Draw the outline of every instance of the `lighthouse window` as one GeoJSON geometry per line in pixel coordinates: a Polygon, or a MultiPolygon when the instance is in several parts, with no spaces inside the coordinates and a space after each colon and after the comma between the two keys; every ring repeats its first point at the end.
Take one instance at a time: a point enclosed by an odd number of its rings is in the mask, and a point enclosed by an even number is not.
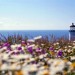
{"type": "Polygon", "coordinates": [[[75,27],[70,27],[70,30],[75,30],[75,27]]]}

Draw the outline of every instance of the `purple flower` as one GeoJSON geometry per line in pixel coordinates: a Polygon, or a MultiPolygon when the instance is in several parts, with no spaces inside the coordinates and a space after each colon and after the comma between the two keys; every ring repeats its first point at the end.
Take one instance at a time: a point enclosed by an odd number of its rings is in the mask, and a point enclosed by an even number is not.
{"type": "Polygon", "coordinates": [[[15,56],[16,55],[20,54],[20,52],[15,52],[15,56]]]}
{"type": "Polygon", "coordinates": [[[11,48],[7,48],[8,51],[11,51],[11,48]]]}
{"type": "Polygon", "coordinates": [[[42,53],[45,54],[46,53],[45,50],[42,50],[42,53]]]}
{"type": "Polygon", "coordinates": [[[16,55],[20,54],[20,52],[14,52],[11,54],[16,55]]]}
{"type": "Polygon", "coordinates": [[[20,53],[24,54],[24,53],[23,49],[20,53]]]}
{"type": "Polygon", "coordinates": [[[60,50],[59,52],[58,50],[58,56],[62,56],[63,54],[64,53],[60,50]]]}
{"type": "Polygon", "coordinates": [[[35,64],[36,64],[36,61],[33,61],[30,63],[35,64]]]}
{"type": "Polygon", "coordinates": [[[17,55],[17,52],[13,52],[14,55],[17,55]]]}
{"type": "Polygon", "coordinates": [[[3,46],[0,46],[0,50],[2,47],[3,46]]]}
{"type": "Polygon", "coordinates": [[[36,52],[41,52],[43,50],[39,48],[38,49],[37,47],[36,52]]]}
{"type": "Polygon", "coordinates": [[[33,53],[33,51],[32,47],[29,47],[28,50],[30,53],[33,53]]]}
{"type": "Polygon", "coordinates": [[[22,41],[23,44],[25,44],[25,41],[22,41]]]}
{"type": "Polygon", "coordinates": [[[41,49],[39,48],[35,49],[39,51],[41,49]]]}
{"type": "Polygon", "coordinates": [[[7,50],[6,53],[9,53],[11,51],[7,50]]]}
{"type": "Polygon", "coordinates": [[[52,47],[50,47],[49,50],[53,51],[55,49],[52,47]]]}
{"type": "Polygon", "coordinates": [[[19,47],[16,49],[21,50],[22,50],[22,47],[19,47]]]}
{"type": "Polygon", "coordinates": [[[9,47],[11,45],[9,43],[5,43],[4,42],[3,47],[5,46],[9,47]]]}
{"type": "Polygon", "coordinates": [[[22,41],[21,44],[28,44],[24,41],[22,41]]]}

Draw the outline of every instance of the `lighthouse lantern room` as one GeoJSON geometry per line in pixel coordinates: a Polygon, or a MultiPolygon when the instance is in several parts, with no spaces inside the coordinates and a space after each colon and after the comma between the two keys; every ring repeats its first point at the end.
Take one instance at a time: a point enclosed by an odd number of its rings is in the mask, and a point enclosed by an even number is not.
{"type": "Polygon", "coordinates": [[[70,27],[70,31],[75,31],[75,26],[73,22],[72,25],[70,27]]]}

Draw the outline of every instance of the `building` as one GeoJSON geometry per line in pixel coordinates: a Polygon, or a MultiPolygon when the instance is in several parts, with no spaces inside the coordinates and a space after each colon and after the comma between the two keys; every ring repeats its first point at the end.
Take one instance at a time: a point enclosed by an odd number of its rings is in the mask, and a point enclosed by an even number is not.
{"type": "Polygon", "coordinates": [[[75,40],[75,26],[73,22],[71,26],[70,25],[69,36],[69,40],[73,40],[71,41],[75,40]]]}

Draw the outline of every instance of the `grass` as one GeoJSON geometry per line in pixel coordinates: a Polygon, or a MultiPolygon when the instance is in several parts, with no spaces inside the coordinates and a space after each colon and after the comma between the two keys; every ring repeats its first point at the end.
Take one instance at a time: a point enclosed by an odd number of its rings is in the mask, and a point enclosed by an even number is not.
{"type": "Polygon", "coordinates": [[[67,75],[75,75],[75,73],[70,73],[67,75]]]}

